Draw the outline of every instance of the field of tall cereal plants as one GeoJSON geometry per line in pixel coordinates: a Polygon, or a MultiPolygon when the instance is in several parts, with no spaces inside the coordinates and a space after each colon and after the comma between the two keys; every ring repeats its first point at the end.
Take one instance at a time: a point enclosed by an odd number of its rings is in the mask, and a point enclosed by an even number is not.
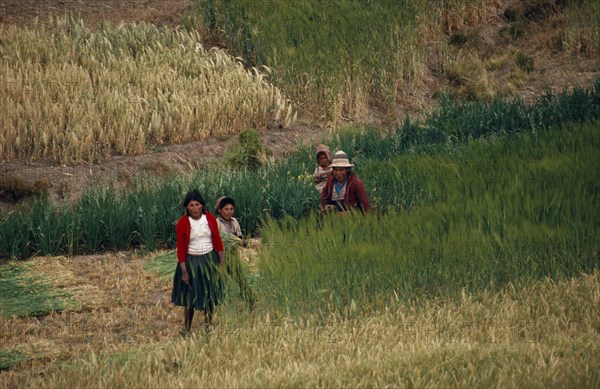
{"type": "MultiPolygon", "coordinates": [[[[353,154],[362,167],[358,170],[369,186],[376,211],[366,216],[346,217],[308,212],[308,216],[292,217],[284,212],[277,220],[267,215],[260,228],[261,243],[255,243],[249,257],[244,249],[245,274],[259,301],[252,312],[245,307],[234,282],[227,281],[225,304],[219,308],[215,328],[207,335],[195,327],[191,338],[179,338],[180,314],[167,300],[176,260],[173,251],[153,252],[150,246],[136,254],[106,254],[88,263],[76,257],[40,257],[4,266],[1,275],[4,287],[0,321],[6,341],[0,353],[3,370],[0,377],[10,385],[66,386],[151,386],[156,384],[249,386],[294,385],[330,386],[417,385],[570,385],[597,386],[599,301],[598,263],[599,231],[598,123],[594,121],[503,136],[492,134],[476,140],[412,149],[391,159],[380,159],[381,154],[369,156],[376,134],[365,132],[350,137],[364,154],[353,154]],[[50,313],[45,325],[31,324],[31,315],[44,315],[44,309],[50,313]],[[28,366],[44,374],[32,374],[28,366]],[[71,323],[66,333],[64,319],[71,323]]],[[[197,178],[195,182],[173,181],[166,195],[175,204],[186,187],[200,187],[206,194],[209,186],[197,178]]],[[[312,193],[312,184],[288,170],[288,180],[312,193]]],[[[148,208],[173,222],[181,212],[152,206],[148,208]]],[[[108,189],[87,199],[118,199],[108,189]]],[[[151,223],[137,227],[155,237],[157,226],[151,223]]],[[[249,200],[239,191],[238,199],[251,202],[257,191],[251,189],[249,200]]],[[[245,172],[245,178],[270,176],[260,172],[245,172]]],[[[50,215],[46,223],[63,219],[58,215],[50,215]]],[[[132,209],[115,207],[124,197],[104,209],[132,209]]],[[[48,241],[49,245],[61,240],[56,235],[48,241]]],[[[283,164],[269,169],[292,166],[283,164]]]]}
{"type": "Polygon", "coordinates": [[[216,48],[204,49],[198,32],[156,27],[145,23],[113,26],[107,24],[98,30],[89,30],[82,21],[68,18],[59,18],[44,28],[23,29],[12,26],[0,26],[3,43],[0,47],[0,95],[3,114],[0,118],[0,158],[4,160],[30,160],[49,159],[61,164],[102,161],[115,153],[125,155],[141,154],[150,147],[166,143],[180,143],[201,140],[209,137],[236,134],[247,128],[264,127],[271,117],[287,126],[294,118],[293,108],[280,90],[267,81],[268,67],[247,69],[235,58],[216,48]]]}

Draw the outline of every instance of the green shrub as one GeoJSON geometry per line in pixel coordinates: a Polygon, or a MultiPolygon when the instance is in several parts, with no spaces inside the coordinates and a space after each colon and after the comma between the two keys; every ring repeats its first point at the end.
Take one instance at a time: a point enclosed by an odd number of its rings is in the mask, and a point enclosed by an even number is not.
{"type": "Polygon", "coordinates": [[[464,46],[467,42],[468,39],[466,34],[461,32],[456,32],[450,36],[450,40],[449,42],[450,44],[455,46],[460,47],[464,46]]]}
{"type": "Polygon", "coordinates": [[[267,155],[271,152],[262,146],[260,133],[254,129],[248,129],[243,131],[239,135],[239,143],[234,152],[226,157],[230,165],[237,168],[244,168],[255,172],[262,164],[263,155],[267,155]]]}
{"type": "Polygon", "coordinates": [[[527,73],[531,73],[534,69],[534,61],[532,57],[520,51],[516,54],[515,61],[516,65],[522,70],[526,72],[527,73]]]}
{"type": "Polygon", "coordinates": [[[44,179],[36,180],[33,184],[27,183],[20,177],[13,175],[0,176],[0,201],[17,202],[28,196],[44,194],[48,189],[50,185],[48,181],[44,179]]]}
{"type": "Polygon", "coordinates": [[[516,39],[522,37],[525,33],[525,24],[521,21],[515,21],[510,23],[505,27],[504,26],[501,30],[501,34],[508,34],[512,39],[516,39]]]}

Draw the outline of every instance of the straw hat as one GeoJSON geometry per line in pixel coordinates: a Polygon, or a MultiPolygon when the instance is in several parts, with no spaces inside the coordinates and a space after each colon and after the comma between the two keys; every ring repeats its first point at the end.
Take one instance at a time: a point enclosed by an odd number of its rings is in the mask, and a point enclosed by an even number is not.
{"type": "Polygon", "coordinates": [[[344,151],[338,150],[334,155],[331,166],[333,168],[347,168],[355,166],[349,162],[348,156],[344,151]]]}

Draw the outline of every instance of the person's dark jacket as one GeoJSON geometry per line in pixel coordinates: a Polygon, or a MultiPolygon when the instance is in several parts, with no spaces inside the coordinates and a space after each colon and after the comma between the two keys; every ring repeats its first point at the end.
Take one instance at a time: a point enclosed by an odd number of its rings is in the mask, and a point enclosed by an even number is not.
{"type": "MultiPolygon", "coordinates": [[[[346,190],[344,198],[344,207],[347,209],[358,208],[363,212],[368,212],[371,208],[366,192],[363,181],[358,178],[353,172],[349,172],[346,186],[346,190]]],[[[335,204],[332,201],[332,195],[334,188],[334,182],[335,178],[331,174],[323,190],[321,197],[321,209],[325,209],[326,205],[335,204]]]]}

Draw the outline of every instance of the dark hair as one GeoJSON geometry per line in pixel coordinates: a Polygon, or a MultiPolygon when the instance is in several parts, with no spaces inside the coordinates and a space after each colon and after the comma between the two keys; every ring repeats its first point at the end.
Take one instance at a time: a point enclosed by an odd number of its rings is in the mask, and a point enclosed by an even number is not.
{"type": "Polygon", "coordinates": [[[198,201],[202,206],[202,213],[205,214],[206,204],[206,203],[199,191],[195,188],[194,190],[187,192],[182,202],[183,207],[186,209],[186,213],[189,217],[189,213],[187,209],[187,205],[193,200],[198,201]]]}
{"type": "Polygon", "coordinates": [[[217,211],[219,211],[224,207],[229,204],[230,204],[235,208],[236,205],[234,199],[228,196],[225,196],[220,199],[219,200],[217,206],[217,211]]]}

